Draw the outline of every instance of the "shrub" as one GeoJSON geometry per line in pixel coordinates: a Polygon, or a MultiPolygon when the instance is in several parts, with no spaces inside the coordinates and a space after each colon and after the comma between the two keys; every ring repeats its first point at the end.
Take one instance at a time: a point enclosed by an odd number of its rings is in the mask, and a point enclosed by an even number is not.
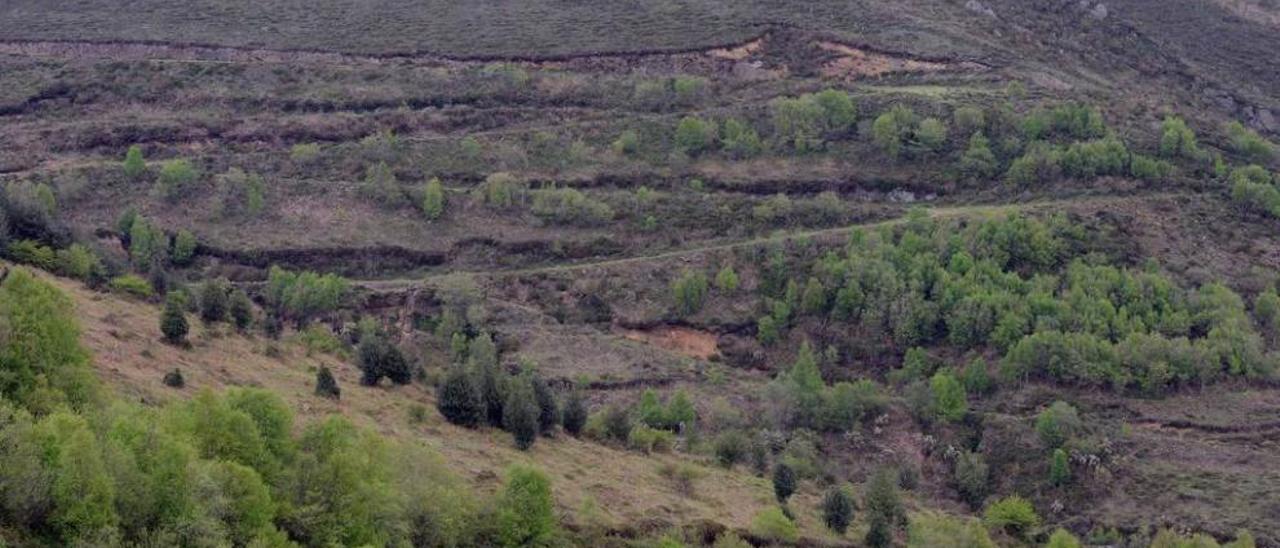
{"type": "Polygon", "coordinates": [[[906,522],[906,514],[897,487],[896,475],[892,468],[885,467],[878,470],[873,474],[864,496],[864,506],[870,520],[874,522],[879,521],[891,529],[906,522]]]}
{"type": "Polygon", "coordinates": [[[1067,452],[1061,448],[1058,448],[1053,451],[1050,462],[1050,466],[1049,479],[1050,483],[1056,486],[1061,486],[1070,482],[1071,474],[1067,452]]]}
{"type": "Polygon", "coordinates": [[[1038,183],[1057,179],[1061,171],[1060,165],[1061,153],[1053,147],[1044,143],[1037,142],[1028,147],[1027,152],[1012,162],[1007,170],[1005,178],[1007,184],[1022,187],[1027,187],[1038,183]]]}
{"type": "Polygon", "coordinates": [[[336,399],[340,399],[341,395],[341,391],[334,376],[328,367],[321,365],[317,372],[314,391],[315,395],[326,398],[336,399]]]}
{"type": "Polygon", "coordinates": [[[956,487],[966,502],[975,509],[981,506],[988,493],[989,469],[981,453],[964,451],[955,460],[953,471],[956,487]]]}
{"type": "Polygon", "coordinates": [[[174,239],[171,259],[173,264],[179,266],[184,266],[189,265],[194,257],[197,246],[197,241],[193,233],[187,230],[183,229],[178,231],[174,239]]]}
{"type": "Polygon", "coordinates": [[[241,289],[236,289],[231,293],[228,312],[235,327],[239,330],[243,331],[247,329],[252,325],[253,319],[253,306],[251,301],[247,294],[241,289]]]}
{"type": "Polygon", "coordinates": [[[622,155],[632,155],[639,151],[640,140],[639,135],[635,130],[628,129],[621,132],[617,138],[611,145],[612,150],[617,154],[622,155]]]}
{"type": "Polygon", "coordinates": [[[322,275],[308,271],[295,273],[276,267],[271,267],[265,291],[266,300],[278,315],[296,320],[299,325],[303,325],[315,316],[337,310],[350,288],[346,279],[331,273],[322,275]]]}
{"type": "Polygon", "coordinates": [[[1173,174],[1174,166],[1166,161],[1135,154],[1131,157],[1130,170],[1130,175],[1135,178],[1150,183],[1156,183],[1165,181],[1173,174]]]}
{"type": "Polygon", "coordinates": [[[1183,119],[1175,116],[1166,116],[1162,123],[1162,133],[1159,150],[1161,156],[1170,157],[1181,157],[1189,159],[1195,159],[1200,155],[1195,133],[1188,127],[1183,119]]]}
{"type": "Polygon", "coordinates": [[[1108,175],[1122,175],[1128,173],[1129,159],[1130,155],[1124,144],[1113,136],[1099,140],[1073,143],[1062,153],[1059,163],[1064,174],[1070,177],[1085,179],[1108,175]]]}
{"type": "Polygon", "coordinates": [[[1082,428],[1082,423],[1075,408],[1066,402],[1057,401],[1038,414],[1035,423],[1035,428],[1042,442],[1048,448],[1052,449],[1061,447],[1071,439],[1082,428]]]}
{"type": "Polygon", "coordinates": [[[1058,528],[1050,536],[1044,548],[1082,548],[1082,545],[1078,539],[1065,529],[1058,528]]]}
{"type": "Polygon", "coordinates": [[[539,429],[539,411],[530,380],[521,378],[516,380],[508,385],[507,398],[504,404],[503,411],[504,428],[511,433],[516,446],[519,450],[527,450],[533,445],[537,438],[539,429]]]}
{"type": "Polygon", "coordinates": [[[640,451],[647,454],[656,452],[661,453],[669,452],[674,447],[674,436],[671,432],[655,429],[643,424],[636,424],[628,435],[628,446],[632,449],[640,451]]]}
{"type": "Polygon", "coordinates": [[[968,404],[964,388],[949,371],[940,371],[933,376],[930,382],[930,387],[932,398],[933,410],[937,417],[947,422],[955,422],[964,418],[968,411],[968,404]]]}
{"type": "Polygon", "coordinates": [[[146,172],[146,165],[141,147],[135,144],[130,146],[127,151],[122,166],[126,177],[136,180],[146,172]]]}
{"type": "Polygon", "coordinates": [[[672,463],[665,463],[659,470],[660,474],[672,481],[677,491],[684,496],[689,497],[694,494],[697,480],[702,477],[703,473],[700,469],[692,465],[685,463],[674,464],[672,463]]]}
{"type": "Polygon", "coordinates": [[[772,482],[775,496],[780,503],[785,505],[790,496],[795,492],[797,485],[797,480],[796,475],[792,468],[785,463],[780,462],[773,467],[772,482]]]}
{"type": "Polygon", "coordinates": [[[260,214],[265,206],[266,185],[261,175],[247,173],[241,169],[232,167],[226,172],[217,176],[216,180],[218,197],[218,208],[223,216],[238,216],[243,213],[250,217],[255,217],[260,214]]]}
{"type": "Polygon", "coordinates": [[[961,157],[960,168],[963,173],[973,179],[984,179],[992,177],[998,172],[999,166],[998,161],[990,148],[989,140],[980,132],[975,132],[970,139],[967,149],[961,157]]]}
{"type": "Polygon", "coordinates": [[[744,460],[749,450],[749,442],[745,434],[737,430],[731,430],[722,433],[717,437],[714,446],[714,450],[718,463],[727,468],[731,468],[736,464],[744,460]]]}
{"type": "Polygon", "coordinates": [[[184,342],[189,330],[189,326],[180,302],[174,298],[167,299],[160,320],[160,329],[165,341],[171,344],[178,344],[184,342]]]}
{"type": "Polygon", "coordinates": [[[220,278],[207,281],[202,286],[199,299],[200,318],[206,322],[219,322],[226,319],[229,306],[229,285],[225,279],[220,278]]]}
{"type": "Polygon", "coordinates": [[[807,94],[793,98],[779,98],[770,103],[774,133],[779,141],[802,153],[821,148],[827,139],[837,137],[849,130],[856,120],[858,110],[851,97],[843,91],[829,89],[815,94],[807,94]]]}
{"type": "Polygon", "coordinates": [[[726,265],[716,274],[715,283],[718,290],[726,294],[735,292],[739,285],[739,278],[732,265],[726,265]]]}
{"type": "Polygon", "coordinates": [[[715,122],[705,121],[693,116],[686,116],[681,119],[676,128],[674,138],[676,149],[692,156],[714,147],[717,136],[717,128],[715,122]]]}
{"type": "Polygon", "coordinates": [[[1030,502],[1018,496],[1014,495],[999,500],[989,505],[984,512],[983,521],[988,527],[1008,532],[1019,537],[1025,535],[1040,524],[1040,518],[1036,513],[1030,502]]]}
{"type": "Polygon", "coordinates": [[[437,407],[441,414],[450,423],[470,428],[478,426],[484,415],[483,405],[479,391],[473,382],[471,375],[461,366],[453,366],[438,390],[437,397],[437,407]]]}
{"type": "Polygon", "coordinates": [[[437,178],[432,178],[425,186],[423,193],[423,198],[421,206],[425,216],[429,220],[435,220],[440,218],[444,211],[446,203],[445,198],[445,193],[441,181],[437,178]]]}
{"type": "Polygon", "coordinates": [[[389,378],[394,384],[401,385],[408,384],[411,380],[412,374],[408,364],[399,348],[389,342],[380,336],[365,336],[361,341],[358,347],[358,365],[362,371],[361,384],[367,386],[376,386],[383,377],[389,378]]]}
{"type": "Polygon", "coordinates": [[[587,421],[589,414],[585,399],[580,390],[574,390],[569,395],[566,401],[562,420],[565,431],[571,435],[576,437],[581,433],[587,421]]]}
{"type": "Polygon", "coordinates": [[[173,200],[181,196],[186,192],[188,187],[196,181],[199,175],[196,169],[187,159],[174,159],[165,162],[162,166],[156,182],[156,188],[158,195],[167,200],[173,200]]]}
{"type": "Polygon", "coordinates": [[[555,428],[560,422],[560,411],[554,394],[546,382],[541,376],[533,375],[530,380],[538,409],[537,419],[539,432],[545,435],[553,433],[555,428]]]}
{"type": "Polygon", "coordinates": [[[179,389],[185,387],[185,380],[179,368],[176,368],[165,374],[161,382],[166,386],[179,389]]]}
{"type": "Polygon", "coordinates": [[[502,546],[511,548],[522,547],[549,546],[556,533],[556,526],[550,480],[541,472],[533,468],[524,466],[514,466],[508,470],[506,483],[496,502],[495,517],[498,538],[502,546]]]}
{"type": "Polygon", "coordinates": [[[312,324],[299,331],[296,337],[306,350],[308,356],[315,354],[328,354],[343,357],[348,355],[347,349],[331,328],[322,324],[312,324]]]}
{"type": "Polygon", "coordinates": [[[915,129],[914,136],[919,145],[925,150],[931,152],[940,152],[946,145],[948,130],[944,122],[936,118],[929,117],[920,121],[919,126],[915,129]]]}
{"type": "Polygon", "coordinates": [[[896,105],[888,111],[877,117],[872,126],[872,136],[874,141],[889,158],[897,159],[901,154],[903,147],[911,136],[914,128],[918,122],[916,114],[908,107],[896,105]]]}
{"type": "Polygon", "coordinates": [[[589,226],[599,225],[611,221],[615,215],[613,209],[604,202],[590,197],[575,189],[551,187],[534,191],[531,212],[544,220],[556,223],[589,226]]]}
{"type": "Polygon", "coordinates": [[[321,152],[319,143],[297,143],[290,148],[290,159],[296,163],[304,164],[312,162],[318,158],[321,152]]]}
{"type": "Polygon", "coordinates": [[[399,184],[393,171],[385,162],[379,162],[367,167],[365,177],[359,189],[360,195],[376,202],[386,207],[397,207],[403,205],[405,200],[405,195],[399,184]]]}
{"type": "Polygon", "coordinates": [[[923,512],[913,515],[908,530],[907,548],[930,548],[942,546],[953,546],[969,548],[998,548],[980,522],[971,518],[955,517],[936,512],[923,512]]]}
{"type": "Polygon", "coordinates": [[[84,281],[92,285],[101,282],[101,278],[105,273],[105,268],[100,258],[88,248],[81,244],[72,244],[69,248],[56,251],[57,271],[64,275],[84,281]]]}
{"type": "Polygon", "coordinates": [[[853,500],[845,488],[838,486],[833,486],[826,491],[822,501],[823,523],[831,530],[840,535],[844,535],[852,521],[853,511],[853,500]]]}
{"type": "Polygon", "coordinates": [[[1275,146],[1255,132],[1237,121],[1233,121],[1226,125],[1226,131],[1231,141],[1231,146],[1234,151],[1244,156],[1250,161],[1260,163],[1268,163],[1275,154],[1275,146]]]}
{"type": "Polygon", "coordinates": [[[959,132],[966,134],[973,134],[980,131],[986,127],[985,115],[982,109],[974,106],[962,106],[955,109],[953,113],[953,124],[959,132]]]}
{"type": "Polygon", "coordinates": [[[708,286],[706,275],[699,271],[684,271],[672,285],[672,291],[676,304],[677,313],[681,316],[688,316],[697,313],[702,307],[706,298],[708,286]]]}
{"type": "Polygon", "coordinates": [[[742,159],[756,156],[762,150],[762,144],[759,136],[755,129],[745,122],[736,118],[730,118],[725,121],[722,133],[722,149],[732,157],[742,159]]]}
{"type": "Polygon", "coordinates": [[[756,514],[752,521],[751,528],[752,534],[769,541],[787,543],[794,543],[798,537],[798,531],[793,521],[785,515],[781,508],[771,507],[756,514]]]}
{"type": "Polygon", "coordinates": [[[108,284],[108,288],[112,291],[140,298],[150,298],[154,293],[151,286],[147,281],[136,275],[129,274],[112,278],[108,284]]]}
{"type": "Polygon", "coordinates": [[[8,246],[8,252],[15,262],[32,265],[43,270],[53,271],[57,265],[57,253],[51,248],[33,240],[20,240],[12,243],[8,246]]]}

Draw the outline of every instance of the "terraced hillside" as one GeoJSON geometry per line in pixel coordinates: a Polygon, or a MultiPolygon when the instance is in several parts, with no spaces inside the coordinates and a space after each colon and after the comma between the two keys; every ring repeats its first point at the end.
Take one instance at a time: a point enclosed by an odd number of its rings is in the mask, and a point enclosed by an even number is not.
{"type": "Polygon", "coordinates": [[[0,424],[0,545],[272,545],[891,546],[1143,546],[1280,546],[1279,372],[1280,142],[1280,9],[1265,0],[961,1],[555,3],[130,1],[89,0],[56,6],[14,0],[0,9],[0,248],[0,424]],[[547,505],[533,494],[549,481],[547,505]]]}

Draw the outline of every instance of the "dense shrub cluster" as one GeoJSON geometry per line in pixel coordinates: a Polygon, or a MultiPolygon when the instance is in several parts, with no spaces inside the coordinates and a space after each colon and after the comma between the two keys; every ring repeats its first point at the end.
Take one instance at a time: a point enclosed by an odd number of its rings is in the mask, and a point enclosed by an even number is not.
{"type": "Polygon", "coordinates": [[[345,279],[334,274],[319,274],[310,271],[298,272],[291,272],[278,267],[271,267],[264,293],[267,303],[279,317],[293,320],[301,326],[318,316],[336,310],[342,303],[349,290],[349,284],[345,279]]]}

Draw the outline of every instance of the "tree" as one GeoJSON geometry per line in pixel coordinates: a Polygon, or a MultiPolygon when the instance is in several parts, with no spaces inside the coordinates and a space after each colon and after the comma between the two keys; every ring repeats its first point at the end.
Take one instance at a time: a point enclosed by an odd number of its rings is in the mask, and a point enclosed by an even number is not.
{"type": "Polygon", "coordinates": [[[194,234],[185,229],[178,231],[173,243],[171,258],[173,264],[179,266],[185,266],[190,264],[194,257],[198,243],[194,234]]]}
{"type": "Polygon", "coordinates": [[[775,543],[781,543],[792,544],[798,539],[798,531],[794,522],[781,508],[772,507],[761,511],[754,516],[751,526],[751,531],[754,535],[775,543]]]}
{"type": "Polygon", "coordinates": [[[749,449],[747,437],[740,431],[735,429],[723,432],[715,439],[714,450],[718,463],[726,468],[731,468],[736,464],[744,459],[749,449]]]}
{"type": "Polygon", "coordinates": [[[949,371],[939,371],[932,378],[930,382],[930,388],[932,396],[934,412],[938,417],[947,422],[955,422],[964,418],[968,411],[967,397],[964,388],[956,378],[949,371]]]}
{"type": "Polygon", "coordinates": [[[1264,164],[1270,161],[1275,154],[1275,146],[1257,133],[1237,121],[1232,121],[1227,125],[1226,130],[1230,138],[1233,150],[1245,156],[1249,161],[1264,164]]]}
{"type": "Polygon", "coordinates": [[[834,486],[829,488],[823,498],[822,507],[824,524],[831,530],[843,536],[852,520],[853,508],[853,500],[844,487],[834,486]]]}
{"type": "Polygon", "coordinates": [[[531,381],[527,378],[519,378],[508,384],[508,392],[503,414],[504,428],[511,433],[517,448],[521,450],[527,450],[533,445],[537,438],[539,430],[539,410],[531,381]]]}
{"type": "Polygon", "coordinates": [[[864,506],[868,514],[868,518],[873,522],[880,521],[892,530],[906,522],[906,514],[898,491],[896,474],[892,468],[882,467],[874,473],[864,496],[864,506]]]}
{"type": "Polygon", "coordinates": [[[1162,135],[1160,143],[1160,155],[1167,157],[1183,157],[1189,159],[1194,159],[1199,155],[1199,151],[1195,134],[1180,117],[1172,116],[1166,116],[1162,123],[1162,135]]]}
{"type": "Polygon", "coordinates": [[[1082,427],[1082,423],[1075,408],[1069,404],[1061,401],[1057,401],[1039,413],[1035,422],[1035,428],[1042,442],[1049,448],[1059,448],[1072,438],[1075,434],[1082,427]]]}
{"type": "Polygon", "coordinates": [[[565,431],[571,435],[576,437],[580,434],[588,419],[589,413],[585,400],[581,391],[575,389],[569,395],[566,402],[562,420],[565,431]]]}
{"type": "Polygon", "coordinates": [[[544,435],[549,435],[553,433],[555,428],[560,422],[560,414],[558,405],[554,394],[546,381],[539,375],[534,374],[530,380],[538,409],[538,430],[544,435]]]}
{"type": "Polygon", "coordinates": [[[199,175],[194,166],[187,159],[173,159],[165,162],[162,166],[156,182],[156,189],[159,195],[166,200],[172,200],[182,196],[187,187],[196,181],[199,175]]]}
{"type": "Polygon", "coordinates": [[[231,294],[229,304],[229,313],[233,323],[237,329],[243,331],[249,328],[253,321],[253,306],[252,302],[246,293],[240,289],[236,289],[231,294]]]}
{"type": "Polygon", "coordinates": [[[725,121],[722,133],[722,146],[725,152],[735,158],[748,158],[757,155],[762,147],[760,138],[755,129],[745,122],[736,118],[731,118],[725,121]]]}
{"type": "Polygon", "coordinates": [[[72,301],[53,285],[36,277],[24,267],[12,267],[0,282],[0,400],[7,399],[16,403],[28,403],[42,392],[42,384],[62,394],[77,409],[92,399],[95,377],[89,367],[89,355],[81,345],[72,301]]]}
{"type": "Polygon", "coordinates": [[[961,157],[959,169],[972,179],[984,179],[992,177],[997,174],[999,167],[997,159],[990,148],[989,140],[980,132],[975,132],[969,140],[968,147],[961,157]]]}
{"type": "Polygon", "coordinates": [[[504,374],[500,375],[496,362],[491,365],[479,365],[484,359],[473,357],[471,361],[474,372],[475,384],[479,391],[484,411],[484,418],[491,427],[502,427],[504,423],[504,408],[510,383],[504,374]]]}
{"type": "Polygon", "coordinates": [[[322,365],[317,372],[314,392],[317,396],[335,399],[340,399],[341,391],[334,376],[328,367],[322,365]]]}
{"type": "Polygon", "coordinates": [[[1044,548],[1082,548],[1080,541],[1068,531],[1059,527],[1053,532],[1044,548]]]}
{"type": "Polygon", "coordinates": [[[433,178],[425,185],[422,207],[424,214],[428,220],[435,220],[441,217],[444,211],[446,203],[445,193],[441,181],[437,178],[433,178]]]}
{"type": "Polygon", "coordinates": [[[484,410],[479,391],[473,382],[472,376],[462,366],[456,365],[451,367],[449,372],[444,381],[439,387],[437,395],[437,408],[447,421],[454,424],[470,428],[478,426],[484,416],[484,410]]]}
{"type": "Polygon", "coordinates": [[[865,544],[871,548],[887,548],[893,545],[893,528],[884,518],[874,514],[872,514],[869,520],[867,533],[864,538],[865,544]]]}
{"type": "Polygon", "coordinates": [[[936,118],[929,117],[922,120],[919,124],[915,131],[915,138],[922,148],[930,152],[938,152],[946,145],[948,130],[944,122],[936,118]]]}
{"type": "Polygon", "coordinates": [[[896,159],[900,156],[904,144],[911,135],[918,122],[916,114],[908,107],[896,105],[888,111],[882,114],[874,121],[872,129],[873,140],[891,158],[896,159]]]}
{"type": "Polygon", "coordinates": [[[550,480],[542,472],[530,467],[517,465],[508,470],[506,483],[496,502],[495,520],[500,544],[505,547],[531,547],[550,546],[556,533],[553,501],[550,480]]]}
{"type": "Polygon", "coordinates": [[[1254,302],[1254,313],[1267,336],[1273,339],[1280,338],[1280,297],[1274,289],[1267,289],[1258,294],[1254,302]]]}
{"type": "Polygon", "coordinates": [[[123,164],[123,169],[126,176],[131,179],[137,179],[145,173],[147,167],[144,159],[142,150],[140,146],[135,144],[130,146],[127,151],[123,164]]]}
{"type": "Polygon", "coordinates": [[[739,278],[736,272],[731,265],[725,265],[717,274],[715,281],[717,289],[723,293],[729,294],[735,292],[739,285],[739,278]]]}
{"type": "Polygon", "coordinates": [[[361,384],[368,386],[375,386],[384,377],[389,378],[394,384],[401,385],[408,384],[411,380],[412,374],[408,364],[399,348],[389,342],[382,335],[372,335],[363,337],[357,349],[359,366],[362,371],[361,384]]]}
{"type": "Polygon", "coordinates": [[[1050,472],[1049,477],[1050,483],[1056,486],[1060,486],[1065,485],[1070,482],[1071,474],[1067,452],[1061,448],[1058,448],[1053,451],[1050,463],[1050,472]]]}
{"type": "Polygon", "coordinates": [[[171,344],[179,344],[184,342],[189,330],[189,326],[182,305],[178,299],[172,297],[167,300],[160,319],[160,328],[165,341],[171,344]]]}
{"type": "Polygon", "coordinates": [[[200,316],[203,321],[211,323],[226,320],[229,306],[229,285],[225,279],[219,278],[205,282],[202,286],[199,301],[200,316]]]}
{"type": "Polygon", "coordinates": [[[790,466],[783,462],[779,462],[774,467],[772,477],[772,483],[776,498],[780,503],[785,504],[791,495],[795,492],[797,480],[796,475],[790,466]]]}

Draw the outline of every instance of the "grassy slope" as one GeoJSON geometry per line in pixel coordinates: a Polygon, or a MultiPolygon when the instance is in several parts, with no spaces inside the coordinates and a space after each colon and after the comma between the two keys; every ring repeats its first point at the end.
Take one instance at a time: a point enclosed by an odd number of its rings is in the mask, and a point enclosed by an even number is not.
{"type": "MultiPolygon", "coordinates": [[[[337,412],[390,436],[420,436],[441,453],[452,468],[483,492],[497,487],[502,469],[515,462],[530,462],[547,471],[554,481],[556,498],[562,512],[571,515],[590,497],[617,527],[677,525],[706,518],[733,528],[747,528],[755,513],[774,504],[769,480],[752,476],[744,470],[727,471],[710,463],[675,455],[646,456],[564,436],[542,440],[527,454],[513,449],[508,434],[494,429],[475,431],[447,425],[433,409],[434,394],[422,386],[365,388],[357,385],[359,373],[355,366],[330,356],[308,356],[300,346],[287,340],[278,344],[278,358],[266,355],[270,341],[228,332],[225,326],[206,328],[193,318],[192,348],[183,350],[160,342],[157,329],[159,313],[158,307],[118,296],[93,292],[65,279],[45,276],[74,299],[83,332],[82,340],[92,352],[99,375],[123,395],[153,403],[188,397],[202,389],[221,389],[232,386],[257,386],[273,391],[285,399],[304,422],[337,412]],[[691,462],[704,473],[692,498],[683,497],[659,471],[662,463],[691,462]],[[312,395],[315,368],[322,364],[330,366],[344,391],[339,404],[312,395]],[[177,366],[182,369],[188,385],[183,391],[167,388],[160,382],[164,373],[177,366]],[[417,403],[428,407],[427,420],[420,424],[411,423],[408,410],[417,403]]],[[[816,519],[819,494],[803,491],[791,502],[800,517],[801,530],[810,537],[829,538],[816,519]]]]}

